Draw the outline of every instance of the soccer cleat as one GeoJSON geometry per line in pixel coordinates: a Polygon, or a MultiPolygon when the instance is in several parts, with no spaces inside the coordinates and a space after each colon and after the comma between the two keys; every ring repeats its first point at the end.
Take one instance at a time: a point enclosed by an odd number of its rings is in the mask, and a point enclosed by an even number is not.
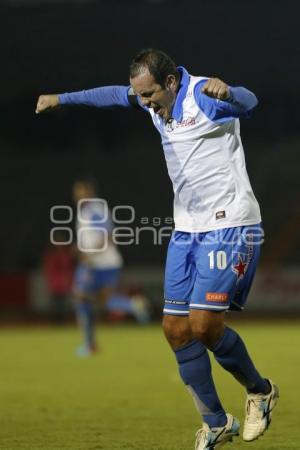
{"type": "Polygon", "coordinates": [[[226,414],[227,418],[227,423],[224,427],[211,428],[205,423],[203,423],[203,427],[197,431],[196,435],[195,450],[214,450],[219,448],[228,442],[232,441],[233,437],[239,435],[239,431],[240,425],[237,419],[230,414],[226,414]]]}
{"type": "Polygon", "coordinates": [[[276,404],[279,397],[279,390],[277,386],[270,380],[268,380],[271,386],[271,392],[268,394],[248,394],[246,402],[246,413],[244,426],[243,433],[243,441],[252,441],[256,439],[263,434],[268,428],[271,422],[272,416],[272,412],[276,404]]]}
{"type": "Polygon", "coordinates": [[[83,344],[76,348],[76,355],[81,358],[86,358],[90,356],[98,351],[98,347],[95,345],[97,344],[89,345],[90,346],[83,344]]]}

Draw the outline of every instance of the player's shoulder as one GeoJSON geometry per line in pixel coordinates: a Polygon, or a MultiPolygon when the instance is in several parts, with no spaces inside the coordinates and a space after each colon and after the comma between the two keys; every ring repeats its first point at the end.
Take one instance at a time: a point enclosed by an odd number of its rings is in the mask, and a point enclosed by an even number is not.
{"type": "Polygon", "coordinates": [[[202,75],[190,75],[190,86],[197,87],[198,85],[200,86],[208,81],[210,77],[202,75]]]}
{"type": "Polygon", "coordinates": [[[186,100],[189,101],[196,101],[197,104],[199,104],[199,98],[202,94],[203,96],[202,90],[203,86],[204,86],[208,79],[208,77],[201,75],[194,75],[190,74],[188,88],[187,86],[186,96],[186,100]]]}

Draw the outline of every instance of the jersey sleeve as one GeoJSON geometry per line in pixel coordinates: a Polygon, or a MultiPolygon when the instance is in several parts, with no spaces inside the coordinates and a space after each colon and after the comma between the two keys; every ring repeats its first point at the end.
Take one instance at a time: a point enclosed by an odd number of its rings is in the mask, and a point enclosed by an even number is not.
{"type": "Polygon", "coordinates": [[[99,108],[107,108],[116,106],[127,107],[135,106],[135,103],[139,106],[137,101],[135,102],[134,95],[132,95],[130,86],[106,86],[92,89],[75,92],[59,94],[59,103],[62,105],[80,105],[93,106],[99,108]]]}
{"type": "Polygon", "coordinates": [[[258,103],[256,96],[250,91],[243,87],[230,87],[230,96],[228,100],[224,101],[218,99],[212,98],[201,92],[201,89],[208,80],[202,80],[195,85],[194,92],[196,101],[199,107],[209,119],[213,121],[213,122],[222,123],[238,118],[246,118],[250,117],[252,111],[258,103]]]}

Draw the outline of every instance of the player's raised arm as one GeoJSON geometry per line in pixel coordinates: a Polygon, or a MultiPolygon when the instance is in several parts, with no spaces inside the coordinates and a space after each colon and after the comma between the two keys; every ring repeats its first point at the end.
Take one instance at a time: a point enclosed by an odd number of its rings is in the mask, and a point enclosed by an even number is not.
{"type": "Polygon", "coordinates": [[[104,108],[116,106],[127,107],[134,106],[138,106],[138,103],[134,94],[133,94],[130,86],[106,86],[92,89],[54,95],[41,95],[38,100],[36,109],[36,113],[42,113],[56,108],[61,105],[81,105],[92,106],[100,108],[104,108]]]}
{"type": "Polygon", "coordinates": [[[231,118],[248,117],[258,103],[256,96],[249,90],[243,87],[231,87],[221,80],[217,78],[211,78],[209,79],[200,81],[195,87],[195,96],[199,106],[210,119],[217,122],[227,120],[231,118]]]}

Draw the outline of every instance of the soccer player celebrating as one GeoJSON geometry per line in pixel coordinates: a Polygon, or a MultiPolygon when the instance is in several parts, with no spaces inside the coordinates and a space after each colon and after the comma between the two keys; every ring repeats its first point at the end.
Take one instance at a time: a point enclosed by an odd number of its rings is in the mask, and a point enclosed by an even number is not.
{"type": "Polygon", "coordinates": [[[155,126],[160,134],[169,174],[173,184],[175,229],[169,244],[165,273],[165,301],[163,326],[166,337],[175,353],[181,377],[193,397],[204,422],[202,428],[196,433],[196,450],[209,450],[219,448],[239,433],[240,426],[238,420],[224,411],[213,381],[208,351],[212,352],[218,363],[229,372],[246,388],[247,393],[243,440],[253,441],[263,434],[271,422],[272,412],[279,396],[277,386],[270,380],[262,377],[255,367],[240,336],[225,324],[225,313],[229,310],[243,310],[254,276],[259,257],[262,235],[260,209],[252,190],[246,170],[244,154],[239,131],[239,118],[249,117],[257,102],[255,95],[243,87],[231,87],[219,79],[190,75],[184,67],[177,67],[167,54],[155,49],[141,50],[130,65],[130,86],[108,86],[78,92],[55,95],[41,95],[38,100],[36,112],[40,113],[59,106],[81,104],[99,107],[121,106],[142,108],[149,113],[155,126]]]}

